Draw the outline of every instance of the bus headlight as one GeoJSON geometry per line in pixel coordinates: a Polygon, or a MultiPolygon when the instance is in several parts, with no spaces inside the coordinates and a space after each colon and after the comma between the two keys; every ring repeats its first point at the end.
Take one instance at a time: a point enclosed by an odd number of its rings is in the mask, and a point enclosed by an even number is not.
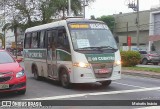
{"type": "Polygon", "coordinates": [[[91,64],[80,62],[76,62],[78,63],[74,63],[73,66],[85,68],[91,68],[90,65],[91,64]]]}
{"type": "Polygon", "coordinates": [[[119,60],[114,62],[114,66],[118,66],[121,65],[121,61],[119,60]]]}

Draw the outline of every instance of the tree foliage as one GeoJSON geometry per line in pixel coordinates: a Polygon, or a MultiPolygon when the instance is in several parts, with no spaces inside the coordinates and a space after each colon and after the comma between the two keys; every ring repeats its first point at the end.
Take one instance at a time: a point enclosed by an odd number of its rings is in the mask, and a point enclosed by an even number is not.
{"type": "MultiPolygon", "coordinates": [[[[14,31],[15,39],[16,45],[17,43],[17,28],[20,28],[24,30],[27,28],[35,26],[42,24],[48,23],[53,21],[56,19],[61,19],[67,16],[68,12],[68,0],[0,0],[0,10],[1,8],[0,14],[4,16],[5,16],[5,20],[7,21],[4,27],[3,26],[3,30],[11,29],[14,31]]],[[[82,1],[80,0],[71,0],[72,15],[77,15],[81,14],[82,8],[82,1]]],[[[95,1],[93,0],[87,0],[89,2],[87,3],[91,3],[95,1]]]]}
{"type": "Polygon", "coordinates": [[[113,33],[114,29],[115,20],[113,16],[109,15],[110,16],[102,16],[96,19],[99,20],[105,22],[113,33]]]}
{"type": "MultiPolygon", "coordinates": [[[[42,24],[48,23],[54,21],[54,19],[61,19],[67,16],[68,14],[68,0],[3,0],[0,2],[0,6],[3,7],[5,7],[2,12],[4,15],[4,12],[7,19],[8,17],[7,21],[10,22],[12,21],[14,16],[18,16],[18,22],[21,24],[23,24],[22,28],[25,29],[29,27],[30,27],[42,24]]],[[[71,4],[72,14],[74,16],[80,15],[82,10],[82,0],[71,0],[71,4]]],[[[88,0],[88,2],[89,4],[95,1],[93,0],[88,0]]]]}
{"type": "Polygon", "coordinates": [[[15,39],[16,45],[15,43],[16,47],[15,45],[16,51],[16,59],[17,57],[17,33],[18,27],[21,27],[21,25],[16,19],[16,17],[14,17],[13,21],[11,23],[7,23],[3,26],[2,31],[5,31],[11,29],[14,33],[15,39]]]}
{"type": "Polygon", "coordinates": [[[96,19],[94,15],[91,15],[91,19],[94,20],[96,19]]]}

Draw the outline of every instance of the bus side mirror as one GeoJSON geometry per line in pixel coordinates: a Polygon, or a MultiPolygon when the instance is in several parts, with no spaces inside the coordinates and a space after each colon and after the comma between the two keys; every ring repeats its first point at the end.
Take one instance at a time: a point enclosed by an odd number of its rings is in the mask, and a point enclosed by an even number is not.
{"type": "Polygon", "coordinates": [[[119,43],[119,38],[120,37],[116,36],[114,37],[117,43],[119,43]]]}

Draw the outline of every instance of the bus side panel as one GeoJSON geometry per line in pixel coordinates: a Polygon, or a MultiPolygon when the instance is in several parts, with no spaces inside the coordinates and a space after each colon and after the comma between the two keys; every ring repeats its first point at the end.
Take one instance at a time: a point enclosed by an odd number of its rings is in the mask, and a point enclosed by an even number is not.
{"type": "MultiPolygon", "coordinates": [[[[121,65],[117,65],[119,66],[114,66],[113,68],[113,72],[111,78],[111,80],[114,80],[121,79],[121,65]]],[[[115,51],[115,61],[121,61],[120,53],[119,49],[116,53],[115,51]]]]}
{"type": "MultiPolygon", "coordinates": [[[[59,72],[60,70],[61,68],[65,68],[68,72],[66,73],[68,73],[70,78],[70,82],[73,83],[73,79],[74,77],[73,76],[72,63],[71,61],[57,61],[57,66],[59,72]]],[[[58,71],[59,77],[60,75],[60,71],[59,73],[58,71]]]]}
{"type": "Polygon", "coordinates": [[[24,66],[26,73],[32,73],[31,68],[32,61],[26,60],[25,58],[24,62],[24,66]]]}
{"type": "MultiPolygon", "coordinates": [[[[95,75],[94,77],[93,70],[90,68],[83,68],[74,66],[73,68],[73,72],[70,73],[72,74],[74,79],[73,78],[73,83],[85,83],[96,82],[95,75]]],[[[72,55],[73,63],[83,62],[84,63],[88,63],[87,59],[86,59],[85,55],[77,52],[72,51],[72,55]]]]}
{"type": "Polygon", "coordinates": [[[46,60],[36,60],[38,61],[34,62],[36,65],[38,69],[39,76],[44,77],[48,78],[46,77],[48,77],[48,73],[46,60]]]}
{"type": "Polygon", "coordinates": [[[28,50],[24,50],[24,63],[25,69],[28,73],[32,73],[32,66],[34,65],[36,66],[38,71],[38,75],[44,77],[48,77],[48,73],[47,68],[46,58],[47,54],[45,49],[36,49],[38,50],[34,49],[30,49],[28,50]]]}

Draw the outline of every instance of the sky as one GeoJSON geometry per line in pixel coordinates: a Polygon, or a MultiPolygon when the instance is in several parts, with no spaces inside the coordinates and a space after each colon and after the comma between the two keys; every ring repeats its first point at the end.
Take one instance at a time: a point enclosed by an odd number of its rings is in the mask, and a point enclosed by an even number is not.
{"type": "MultiPolygon", "coordinates": [[[[101,16],[104,15],[109,15],[118,14],[119,12],[126,13],[131,12],[135,12],[130,8],[128,8],[127,3],[128,5],[128,1],[133,1],[131,0],[95,0],[95,2],[91,3],[88,7],[87,5],[85,13],[86,18],[90,18],[91,15],[94,15],[96,18],[101,16]]],[[[147,10],[148,10],[153,6],[159,5],[160,0],[139,0],[139,9],[140,11],[147,10]]]]}

